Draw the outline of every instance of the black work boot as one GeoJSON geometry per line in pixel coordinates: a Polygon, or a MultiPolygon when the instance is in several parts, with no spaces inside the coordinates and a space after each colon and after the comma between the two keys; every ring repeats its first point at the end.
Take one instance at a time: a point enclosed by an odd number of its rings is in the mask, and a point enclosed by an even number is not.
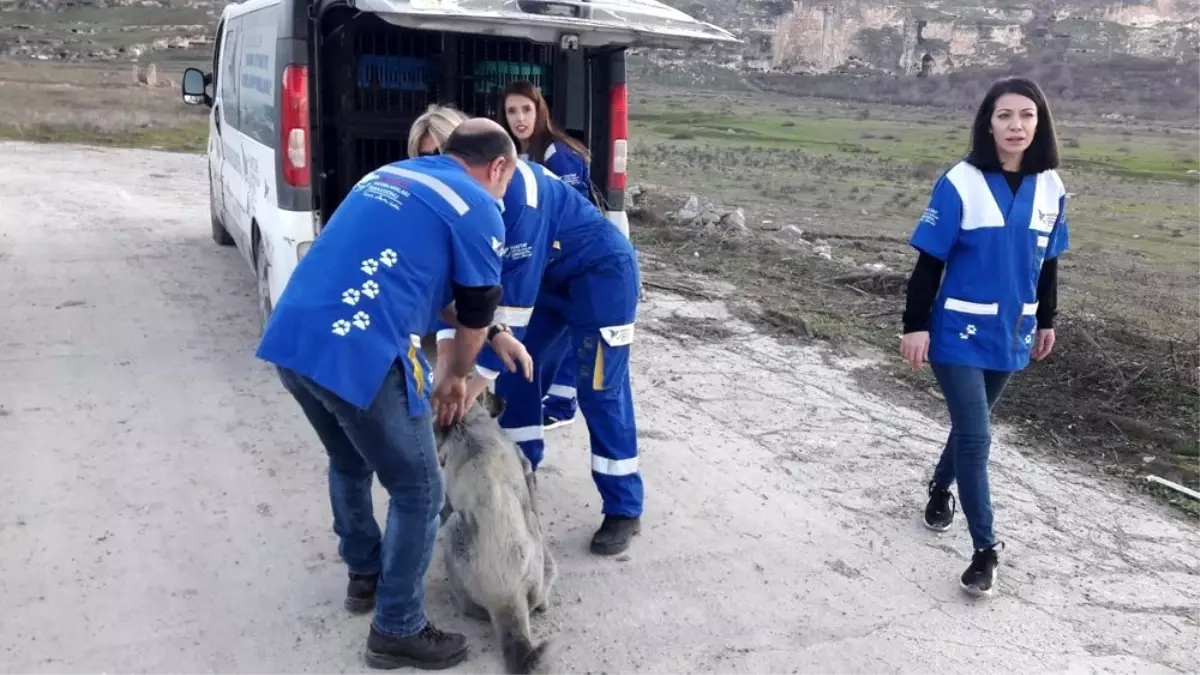
{"type": "Polygon", "coordinates": [[[633,536],[640,532],[640,518],[634,517],[614,515],[605,515],[604,521],[592,539],[590,547],[591,552],[598,555],[614,555],[625,551],[628,547],[633,536]]]}
{"type": "Polygon", "coordinates": [[[439,670],[452,667],[462,662],[468,654],[469,645],[464,635],[440,631],[428,622],[424,629],[413,635],[401,638],[384,635],[371,626],[366,649],[365,658],[368,665],[378,669],[393,669],[403,667],[412,667],[425,670],[439,670]]]}
{"type": "Polygon", "coordinates": [[[375,604],[375,595],[379,574],[362,575],[350,573],[344,605],[349,612],[359,614],[371,611],[375,604]]]}
{"type": "Polygon", "coordinates": [[[998,551],[1004,548],[1004,542],[998,542],[988,548],[974,552],[971,564],[960,577],[960,585],[963,590],[972,595],[979,597],[986,597],[992,594],[996,578],[996,571],[999,565],[998,551]]]}
{"type": "Polygon", "coordinates": [[[954,519],[956,503],[954,496],[948,488],[936,486],[932,480],[928,486],[928,492],[929,498],[925,510],[924,523],[927,528],[939,532],[946,531],[951,525],[954,519]]]}

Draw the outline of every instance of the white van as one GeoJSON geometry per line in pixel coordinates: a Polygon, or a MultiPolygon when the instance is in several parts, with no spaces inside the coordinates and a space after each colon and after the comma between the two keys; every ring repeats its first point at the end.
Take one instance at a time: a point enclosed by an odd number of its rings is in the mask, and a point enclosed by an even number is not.
{"type": "Polygon", "coordinates": [[[592,153],[592,192],[617,226],[629,231],[624,209],[627,155],[627,104],[625,50],[630,47],[684,48],[701,43],[738,41],[731,33],[652,0],[249,0],[227,6],[217,27],[212,73],[187,68],[181,81],[184,102],[211,106],[208,158],[212,233],[217,244],[236,245],[257,274],[261,313],[264,324],[293,269],[346,193],[363,175],[381,165],[404,158],[410,123],[432,103],[452,104],[471,115],[499,118],[499,91],[512,79],[527,79],[540,86],[558,126],[585,143],[592,153]]]}

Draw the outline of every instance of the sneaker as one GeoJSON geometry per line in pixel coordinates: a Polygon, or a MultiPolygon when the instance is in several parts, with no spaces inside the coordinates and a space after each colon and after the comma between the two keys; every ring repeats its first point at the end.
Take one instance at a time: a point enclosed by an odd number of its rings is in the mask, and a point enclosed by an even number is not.
{"type": "Polygon", "coordinates": [[[954,519],[956,504],[955,496],[946,488],[938,488],[932,480],[928,486],[929,499],[925,508],[924,523],[928,529],[941,532],[948,530],[954,519]]]}
{"type": "Polygon", "coordinates": [[[963,590],[974,596],[981,597],[991,596],[996,580],[996,571],[999,565],[998,551],[1004,548],[1003,542],[999,542],[990,547],[975,552],[970,565],[960,578],[960,584],[963,590]]]}
{"type": "Polygon", "coordinates": [[[563,419],[550,415],[545,415],[543,422],[543,427],[545,431],[565,426],[571,424],[576,421],[575,415],[569,418],[563,419]]]}
{"type": "Polygon", "coordinates": [[[378,632],[373,625],[370,630],[364,659],[370,667],[378,669],[393,669],[403,667],[412,667],[425,670],[440,670],[452,667],[462,662],[468,654],[469,645],[465,636],[460,634],[444,632],[428,623],[420,632],[403,638],[388,636],[378,632]]]}
{"type": "Polygon", "coordinates": [[[640,533],[640,518],[614,515],[606,515],[601,526],[593,536],[590,546],[591,552],[598,555],[613,555],[623,552],[629,547],[632,537],[640,533]]]}
{"type": "Polygon", "coordinates": [[[379,574],[362,575],[351,573],[349,577],[344,605],[349,612],[359,614],[371,611],[375,604],[375,595],[379,574]]]}

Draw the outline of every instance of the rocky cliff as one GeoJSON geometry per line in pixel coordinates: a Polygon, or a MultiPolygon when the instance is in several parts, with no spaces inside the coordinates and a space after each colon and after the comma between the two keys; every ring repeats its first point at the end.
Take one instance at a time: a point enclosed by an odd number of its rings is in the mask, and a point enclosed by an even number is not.
{"type": "MultiPolygon", "coordinates": [[[[1000,66],[1017,57],[1048,51],[1100,60],[1125,55],[1174,60],[1193,58],[1200,52],[1200,0],[1152,0],[1128,2],[1028,0],[998,0],[991,2],[860,0],[665,0],[680,9],[734,31],[745,44],[711,51],[712,58],[731,68],[761,72],[817,74],[853,70],[909,75],[943,73],[966,68],[1000,66]]],[[[668,62],[679,55],[655,55],[657,61],[668,62]]]]}

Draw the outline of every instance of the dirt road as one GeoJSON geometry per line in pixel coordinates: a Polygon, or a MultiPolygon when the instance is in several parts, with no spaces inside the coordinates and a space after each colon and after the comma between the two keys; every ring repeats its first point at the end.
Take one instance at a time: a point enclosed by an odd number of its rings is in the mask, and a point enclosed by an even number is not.
{"type": "MultiPolygon", "coordinates": [[[[946,429],[940,424],[855,386],[842,364],[829,362],[815,349],[785,348],[721,314],[721,308],[653,294],[641,317],[634,375],[648,500],[644,531],[626,557],[599,560],[585,551],[599,514],[582,424],[550,433],[543,505],[563,572],[549,614],[535,622],[535,633],[560,638],[562,672],[1009,672],[1062,671],[1195,672],[1200,669],[1198,530],[1142,497],[1025,457],[998,439],[992,464],[997,522],[1007,545],[997,596],[981,603],[962,596],[955,582],[970,554],[962,516],[948,534],[934,535],[919,525],[926,478],[946,429]],[[741,334],[722,343],[678,342],[668,328],[677,313],[708,316],[741,334]]],[[[210,242],[202,157],[0,143],[0,295],[5,314],[0,343],[0,658],[5,672],[364,672],[360,655],[369,619],[348,616],[341,607],[345,576],[330,527],[322,449],[267,365],[254,359],[256,327],[253,275],[234,250],[210,242]]],[[[441,625],[470,633],[474,655],[458,672],[501,672],[490,628],[455,615],[447,605],[439,557],[430,572],[429,614],[441,625]]]]}

